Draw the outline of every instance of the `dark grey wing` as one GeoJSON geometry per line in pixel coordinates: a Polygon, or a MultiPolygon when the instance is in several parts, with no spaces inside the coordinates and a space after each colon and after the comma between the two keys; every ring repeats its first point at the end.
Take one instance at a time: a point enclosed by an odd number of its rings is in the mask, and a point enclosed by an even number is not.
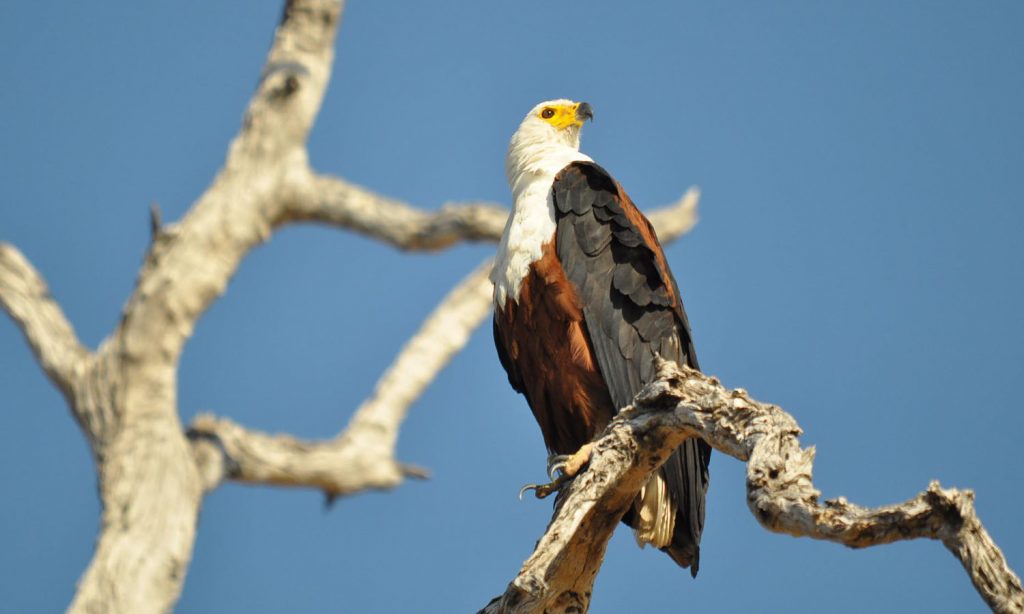
{"type": "MultiPolygon", "coordinates": [[[[641,388],[655,378],[655,355],[698,368],[689,326],[678,290],[651,225],[606,171],[594,163],[577,162],[566,166],[555,178],[552,191],[557,223],[556,250],[567,277],[577,288],[582,299],[584,315],[596,359],[617,409],[628,406],[641,388]]],[[[689,566],[695,575],[699,564],[699,544],[703,525],[710,447],[701,440],[690,439],[672,454],[661,470],[678,511],[673,545],[666,549],[678,565],[689,566]]],[[[631,524],[629,513],[623,520],[631,524]]]]}

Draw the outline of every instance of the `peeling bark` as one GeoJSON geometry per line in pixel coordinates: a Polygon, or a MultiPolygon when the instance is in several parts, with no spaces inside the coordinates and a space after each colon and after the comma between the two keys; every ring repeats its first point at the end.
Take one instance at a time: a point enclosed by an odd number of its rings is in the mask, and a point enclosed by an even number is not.
{"type": "MultiPolygon", "coordinates": [[[[331,73],[334,41],[344,4],[341,0],[289,0],[286,5],[261,78],[223,167],[186,215],[176,223],[165,223],[154,205],[151,243],[118,326],[93,353],[84,348],[40,275],[15,247],[0,243],[0,305],[20,327],[42,369],[63,394],[91,447],[97,467],[102,514],[96,550],[69,609],[74,612],[144,613],[169,611],[178,599],[191,556],[203,496],[226,480],[321,489],[330,499],[368,489],[393,488],[409,477],[425,477],[426,471],[397,461],[394,452],[399,430],[409,408],[485,319],[490,309],[489,260],[478,267],[444,299],[404,348],[338,437],[318,442],[256,432],[225,418],[202,415],[186,430],[180,423],[177,399],[177,361],[199,318],[223,292],[244,257],[282,225],[312,221],[354,231],[404,250],[436,251],[463,241],[498,241],[508,212],[492,202],[452,203],[432,213],[309,168],[306,143],[331,73]]],[[[698,373],[665,366],[660,380],[642,393],[635,408],[623,412],[600,439],[588,470],[574,480],[560,499],[551,525],[508,590],[485,608],[486,612],[585,612],[609,537],[641,484],[683,438],[698,435],[723,452],[748,462],[748,501],[756,517],[767,529],[862,547],[921,536],[941,540],[963,564],[982,597],[998,612],[1022,611],[1021,584],[974,514],[971,492],[942,489],[937,485],[903,504],[868,510],[839,499],[822,502],[810,479],[813,450],[799,449],[797,423],[780,409],[757,402],[698,373]]],[[[664,243],[679,237],[695,224],[698,192],[692,189],[677,202],[649,215],[664,243]]]]}
{"type": "MultiPolygon", "coordinates": [[[[211,184],[179,222],[165,223],[156,204],[151,207],[151,242],[118,326],[93,353],[84,348],[38,272],[14,246],[0,243],[0,305],[22,330],[42,369],[63,393],[92,450],[97,469],[102,512],[97,547],[70,607],[71,612],[137,613],[170,611],[177,601],[191,557],[199,508],[205,494],[227,480],[323,489],[330,499],[368,489],[397,487],[406,477],[424,477],[427,472],[394,459],[398,431],[409,407],[466,342],[490,311],[489,260],[481,265],[450,293],[412,338],[340,435],[323,442],[304,442],[288,435],[264,435],[222,418],[201,415],[187,431],[181,426],[177,400],[177,368],[182,351],[198,320],[225,289],[244,257],[285,223],[315,222],[352,230],[405,250],[438,250],[463,241],[497,241],[508,211],[492,203],[447,204],[438,212],[426,212],[337,178],[312,172],[305,146],[331,73],[335,39],[344,3],[339,0],[288,0],[260,80],[224,163],[211,184]]],[[[669,240],[693,226],[697,199],[691,195],[660,213],[669,240]]]]}
{"type": "Polygon", "coordinates": [[[801,431],[793,417],[775,405],[758,402],[741,389],[727,390],[715,379],[690,368],[666,362],[660,365],[658,379],[639,394],[634,405],[621,411],[597,441],[589,467],[572,482],[560,497],[552,520],[533,553],[503,594],[490,602],[481,613],[551,612],[579,613],[587,611],[592,586],[613,530],[641,485],[687,437],[701,437],[715,449],[747,463],[747,502],[753,514],[766,529],[795,536],[831,541],[858,548],[920,538],[938,539],[960,560],[980,596],[995,612],[1024,612],[1024,588],[977,517],[971,491],[944,489],[933,481],[926,491],[905,502],[877,508],[863,508],[841,498],[822,501],[812,482],[813,448],[804,449],[798,444],[801,431]]]}

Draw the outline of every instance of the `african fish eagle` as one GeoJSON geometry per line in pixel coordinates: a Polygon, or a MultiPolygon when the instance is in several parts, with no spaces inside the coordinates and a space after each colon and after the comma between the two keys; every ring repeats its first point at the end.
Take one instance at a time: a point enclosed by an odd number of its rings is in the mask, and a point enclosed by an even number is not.
{"type": "MultiPolygon", "coordinates": [[[[610,174],[579,150],[581,126],[593,116],[591,105],[562,99],[541,103],[531,110],[512,137],[506,159],[506,172],[514,198],[513,210],[504,230],[492,275],[495,302],[494,337],[499,356],[513,388],[525,396],[543,434],[544,441],[563,476],[573,477],[589,459],[590,444],[620,409],[630,404],[641,388],[655,377],[655,355],[699,369],[684,306],[653,227],[610,174]]],[[[622,520],[633,528],[638,545],[650,544],[668,553],[677,564],[697,574],[707,488],[710,447],[700,439],[687,439],[645,485],[622,520]]]]}

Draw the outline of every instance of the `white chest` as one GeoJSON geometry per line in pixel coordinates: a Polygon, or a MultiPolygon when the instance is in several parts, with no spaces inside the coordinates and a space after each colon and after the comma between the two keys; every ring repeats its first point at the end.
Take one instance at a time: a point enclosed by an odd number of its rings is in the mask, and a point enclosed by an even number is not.
{"type": "Polygon", "coordinates": [[[508,298],[518,299],[521,283],[529,271],[530,265],[541,257],[543,245],[552,240],[556,227],[553,205],[550,194],[550,180],[546,189],[537,182],[517,198],[513,210],[506,225],[497,253],[491,279],[495,286],[494,297],[496,307],[502,310],[508,298]]]}
{"type": "Polygon", "coordinates": [[[544,244],[552,240],[556,229],[556,222],[551,194],[552,184],[557,173],[570,163],[577,161],[592,161],[590,157],[579,152],[576,148],[558,144],[542,143],[535,145],[511,149],[506,163],[513,194],[513,210],[506,225],[497,253],[491,279],[495,286],[494,297],[496,308],[503,309],[508,299],[518,300],[521,285],[532,263],[541,258],[544,244]]]}

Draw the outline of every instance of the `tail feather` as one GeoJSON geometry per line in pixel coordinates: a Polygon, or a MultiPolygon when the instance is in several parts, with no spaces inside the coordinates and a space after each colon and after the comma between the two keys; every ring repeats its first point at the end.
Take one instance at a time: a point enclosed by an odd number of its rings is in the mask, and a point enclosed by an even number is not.
{"type": "Polygon", "coordinates": [[[638,546],[642,548],[648,544],[660,549],[669,546],[672,542],[676,517],[675,506],[670,498],[668,487],[663,477],[659,473],[651,476],[633,502],[634,534],[638,546]]]}
{"type": "Polygon", "coordinates": [[[640,547],[650,544],[664,551],[681,567],[689,567],[691,575],[695,577],[699,568],[700,542],[703,527],[705,499],[708,481],[707,466],[711,449],[700,439],[689,439],[681,445],[649,480],[638,494],[631,508],[623,518],[623,522],[634,528],[635,539],[640,547]]]}

